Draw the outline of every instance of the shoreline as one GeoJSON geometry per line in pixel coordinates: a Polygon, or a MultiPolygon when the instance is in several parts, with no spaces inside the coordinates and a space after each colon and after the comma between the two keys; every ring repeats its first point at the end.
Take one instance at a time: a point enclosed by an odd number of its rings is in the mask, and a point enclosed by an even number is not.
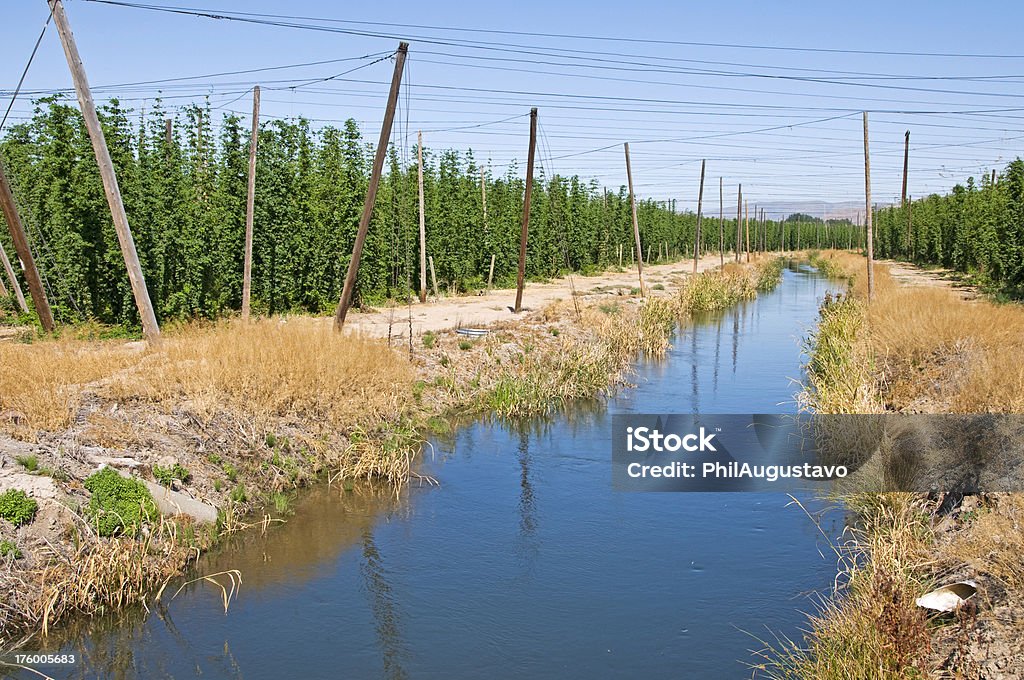
{"type": "MultiPolygon", "coordinates": [[[[825,680],[851,677],[1001,679],[1024,675],[1024,649],[1018,633],[1022,622],[1016,612],[1024,600],[1018,566],[1022,541],[1017,522],[1023,515],[1021,494],[955,494],[857,493],[837,498],[853,517],[843,543],[836,547],[840,570],[835,590],[808,619],[809,631],[802,642],[785,641],[764,651],[766,662],[759,667],[769,677],[825,680]],[[916,599],[939,586],[967,579],[978,584],[979,595],[952,614],[938,617],[917,606],[916,599]]],[[[862,256],[833,250],[811,258],[825,274],[850,281],[849,294],[823,303],[818,326],[807,342],[810,357],[804,403],[822,413],[1020,413],[1014,388],[1019,368],[1000,362],[998,371],[991,370],[991,356],[1009,356],[1018,349],[1015,329],[1024,328],[1024,309],[1015,305],[996,306],[938,274],[902,263],[875,263],[876,298],[866,303],[862,256]]]]}
{"type": "Polygon", "coordinates": [[[40,411],[11,414],[0,424],[0,490],[25,487],[40,506],[32,521],[20,527],[0,523],[0,539],[11,541],[23,556],[7,560],[0,584],[7,598],[0,634],[10,644],[24,633],[45,634],[66,617],[94,614],[148,601],[226,535],[269,521],[285,518],[295,494],[319,479],[349,485],[349,480],[375,479],[399,491],[415,474],[414,460],[430,432],[449,429],[453,419],[464,416],[509,418],[550,413],[572,400],[594,398],[627,384],[630,365],[640,353],[657,356],[665,352],[670,334],[692,309],[727,305],[753,296],[774,256],[766,256],[748,266],[727,265],[726,271],[690,277],[691,260],[662,266],[675,285],[652,290],[646,301],[603,286],[514,319],[488,324],[485,337],[464,337],[453,328],[391,338],[390,347],[357,331],[338,344],[322,320],[296,317],[264,320],[245,328],[232,322],[170,334],[163,347],[150,351],[137,343],[44,341],[0,350],[23,351],[50,365],[49,388],[69,400],[26,404],[40,411]],[[159,496],[161,475],[175,498],[188,497],[216,513],[216,524],[165,515],[109,537],[97,536],[86,481],[102,465],[146,481],[159,496]],[[63,426],[33,429],[33,422],[60,422],[63,426]],[[75,382],[90,367],[92,379],[75,382]],[[286,364],[267,371],[267,361],[286,364]]]}

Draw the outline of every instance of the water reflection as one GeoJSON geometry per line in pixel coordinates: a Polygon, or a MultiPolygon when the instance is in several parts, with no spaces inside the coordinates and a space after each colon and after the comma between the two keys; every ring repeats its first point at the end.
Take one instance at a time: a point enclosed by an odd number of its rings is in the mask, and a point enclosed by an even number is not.
{"type": "Polygon", "coordinates": [[[792,404],[793,378],[801,372],[797,335],[813,323],[825,285],[805,271],[787,270],[780,290],[680,330],[666,361],[640,362],[632,379],[638,385],[603,402],[582,402],[555,417],[514,423],[472,422],[435,441],[422,470],[440,480],[441,488],[413,488],[401,497],[373,487],[315,489],[302,496],[289,523],[242,535],[202,561],[199,574],[239,568],[245,581],[227,616],[210,584],[198,583],[150,615],[138,610],[77,625],[49,644],[86,655],[86,663],[57,677],[209,677],[282,678],[286,677],[441,678],[743,677],[750,673],[740,662],[757,643],[742,630],[795,636],[811,603],[802,597],[833,582],[834,566],[819,557],[821,536],[802,514],[787,507],[788,499],[771,494],[624,494],[611,491],[609,413],[774,412],[780,403],[792,404]]]}

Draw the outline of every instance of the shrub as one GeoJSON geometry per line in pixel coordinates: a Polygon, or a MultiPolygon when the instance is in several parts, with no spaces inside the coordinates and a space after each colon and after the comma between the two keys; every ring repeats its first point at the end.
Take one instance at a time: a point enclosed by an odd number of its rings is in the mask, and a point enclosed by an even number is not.
{"type": "Polygon", "coordinates": [[[93,522],[101,536],[111,536],[117,534],[134,534],[142,523],[154,519],[157,515],[156,506],[147,488],[141,481],[123,477],[111,468],[104,468],[87,478],[83,484],[92,494],[86,513],[93,522]]]}
{"type": "Polygon", "coordinates": [[[38,468],[38,458],[34,455],[16,456],[17,462],[23,466],[28,472],[35,472],[38,468]]]}
{"type": "Polygon", "coordinates": [[[26,495],[24,491],[12,489],[0,494],[0,516],[17,526],[30,522],[34,517],[38,508],[37,502],[26,495]]]}
{"type": "Polygon", "coordinates": [[[158,483],[166,487],[170,487],[175,479],[183,483],[187,482],[191,477],[190,472],[179,463],[175,463],[172,467],[164,468],[158,465],[153,465],[153,474],[158,483]]]}
{"type": "Polygon", "coordinates": [[[20,559],[23,555],[22,553],[15,543],[9,540],[0,541],[0,558],[7,559],[7,558],[20,559]]]}

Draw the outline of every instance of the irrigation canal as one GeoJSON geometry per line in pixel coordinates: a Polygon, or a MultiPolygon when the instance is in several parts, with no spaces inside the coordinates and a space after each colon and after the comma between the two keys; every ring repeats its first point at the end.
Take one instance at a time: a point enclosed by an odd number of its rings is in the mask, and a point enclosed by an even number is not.
{"type": "MultiPolygon", "coordinates": [[[[442,485],[414,489],[400,500],[388,493],[320,488],[303,495],[288,523],[249,533],[204,559],[199,573],[240,568],[245,582],[225,615],[219,593],[210,583],[192,585],[164,607],[131,611],[78,624],[47,647],[76,653],[83,661],[71,668],[45,668],[54,677],[179,678],[589,678],[749,678],[753,651],[779,636],[798,637],[817,595],[828,592],[837,565],[819,531],[785,495],[765,493],[614,493],[610,481],[610,413],[793,413],[801,370],[801,340],[814,325],[820,300],[834,286],[803,265],[784,270],[784,282],[773,292],[680,330],[666,360],[640,363],[632,387],[600,405],[582,404],[552,419],[509,424],[476,422],[433,444],[423,465],[442,485]]],[[[828,513],[823,529],[834,536],[841,531],[841,516],[828,513]]]]}

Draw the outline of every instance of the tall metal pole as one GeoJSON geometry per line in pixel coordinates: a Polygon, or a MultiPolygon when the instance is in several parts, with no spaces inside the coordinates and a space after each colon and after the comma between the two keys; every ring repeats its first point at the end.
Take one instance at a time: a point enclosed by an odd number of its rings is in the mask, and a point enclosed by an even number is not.
{"type": "Polygon", "coordinates": [[[108,203],[138,310],[144,335],[151,344],[159,341],[160,332],[122,200],[114,167],[109,154],[103,131],[98,118],[84,66],[61,0],[48,0],[54,21],[60,36],[66,57],[74,82],[81,110],[93,147],[108,203]]]}
{"type": "Polygon", "coordinates": [[[341,297],[336,311],[334,329],[341,332],[353,295],[362,251],[372,215],[388,143],[391,133],[408,47],[408,43],[401,41],[395,55],[395,66],[384,118],[373,163],[371,176],[355,241],[341,297]]]}
{"type": "Polygon", "coordinates": [[[427,298],[426,255],[425,222],[425,205],[423,171],[422,138],[422,132],[418,132],[417,140],[418,184],[419,218],[420,274],[420,283],[419,298],[421,303],[425,303],[427,298]]]}
{"type": "MultiPolygon", "coordinates": [[[[17,254],[21,261],[33,303],[44,329],[51,333],[55,327],[51,310],[20,218],[2,160],[0,160],[0,207],[7,223],[9,232],[17,254]]],[[[28,310],[25,301],[5,255],[5,267],[10,275],[23,312],[28,310]]]]}
{"type": "Polygon", "coordinates": [[[641,297],[645,297],[645,290],[643,276],[643,253],[640,236],[634,190],[631,169],[629,146],[627,141],[624,146],[631,211],[636,251],[637,256],[636,259],[638,273],[640,293],[641,297]]]}
{"type": "Polygon", "coordinates": [[[868,300],[872,299],[874,292],[873,251],[873,213],[871,195],[870,160],[869,141],[868,114],[865,110],[863,117],[864,156],[865,174],[866,233],[867,270],[868,292],[868,300]]]}
{"type": "Polygon", "coordinates": [[[256,167],[259,127],[260,88],[257,84],[253,90],[253,107],[249,162],[246,213],[243,279],[242,304],[242,315],[243,321],[248,321],[250,316],[250,307],[253,237],[254,227],[254,211],[256,167]]]}
{"type": "Polygon", "coordinates": [[[534,160],[536,147],[537,123],[537,108],[533,107],[530,112],[530,136],[523,210],[517,278],[517,291],[514,309],[514,313],[519,313],[521,308],[525,279],[526,256],[533,181],[534,160]]]}

